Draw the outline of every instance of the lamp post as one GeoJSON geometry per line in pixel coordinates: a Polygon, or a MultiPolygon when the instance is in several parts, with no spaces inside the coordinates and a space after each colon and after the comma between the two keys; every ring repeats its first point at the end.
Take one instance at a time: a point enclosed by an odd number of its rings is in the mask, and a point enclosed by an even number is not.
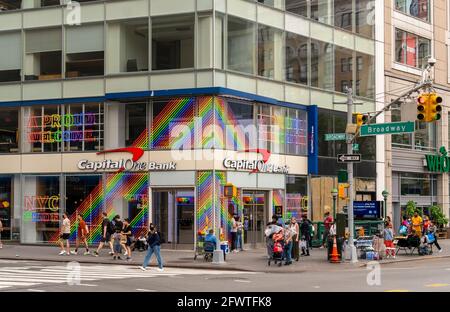
{"type": "Polygon", "coordinates": [[[336,218],[336,203],[338,192],[339,191],[335,188],[334,187],[331,191],[331,192],[333,199],[333,220],[337,219],[336,218]]]}
{"type": "Polygon", "coordinates": [[[382,193],[382,195],[384,199],[384,219],[386,219],[387,209],[387,198],[389,194],[387,190],[383,190],[382,193]]]}

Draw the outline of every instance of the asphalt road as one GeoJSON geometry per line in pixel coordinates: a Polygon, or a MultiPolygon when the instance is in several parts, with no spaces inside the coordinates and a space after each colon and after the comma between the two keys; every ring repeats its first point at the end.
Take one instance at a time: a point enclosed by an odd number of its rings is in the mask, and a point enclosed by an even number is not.
{"type": "Polygon", "coordinates": [[[73,263],[68,267],[65,263],[14,260],[0,260],[0,291],[5,292],[17,291],[26,292],[52,292],[56,291],[69,292],[94,292],[98,291],[115,292],[181,292],[185,291],[198,292],[208,291],[221,292],[248,292],[299,291],[304,292],[327,291],[365,291],[369,292],[380,291],[400,292],[405,291],[450,291],[450,263],[448,259],[432,259],[424,261],[414,261],[382,265],[378,270],[376,264],[369,268],[356,267],[349,269],[316,272],[288,273],[258,273],[211,270],[166,268],[162,274],[153,267],[148,272],[143,272],[136,266],[82,264],[79,268],[77,263],[73,263]]]}

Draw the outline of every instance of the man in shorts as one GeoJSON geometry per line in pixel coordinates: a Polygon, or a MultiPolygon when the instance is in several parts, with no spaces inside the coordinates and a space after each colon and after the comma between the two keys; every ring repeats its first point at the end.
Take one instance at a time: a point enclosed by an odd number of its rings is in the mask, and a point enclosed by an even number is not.
{"type": "Polygon", "coordinates": [[[85,244],[86,251],[83,255],[89,255],[90,253],[87,240],[87,236],[89,232],[86,222],[85,222],[80,214],[77,214],[78,226],[77,230],[76,247],[72,254],[77,254],[81,242],[85,244]]]}
{"type": "Polygon", "coordinates": [[[94,252],[94,256],[98,257],[99,253],[99,252],[103,247],[105,243],[108,243],[110,247],[111,252],[110,253],[111,255],[114,254],[113,245],[111,239],[111,234],[112,234],[110,230],[111,228],[111,221],[108,219],[106,211],[101,214],[103,215],[103,219],[101,227],[102,227],[102,235],[98,249],[94,252]]]}
{"type": "Polygon", "coordinates": [[[60,238],[60,243],[61,251],[58,255],[70,255],[70,245],[69,241],[70,235],[70,221],[66,213],[63,214],[63,219],[60,232],[61,233],[60,238]],[[65,251],[64,246],[66,246],[66,250],[65,251]]]}

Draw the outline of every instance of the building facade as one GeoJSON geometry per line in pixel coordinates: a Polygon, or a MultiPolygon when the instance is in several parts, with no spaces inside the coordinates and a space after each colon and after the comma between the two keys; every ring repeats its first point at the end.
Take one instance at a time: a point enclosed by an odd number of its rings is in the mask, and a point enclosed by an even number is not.
{"type": "MultiPolygon", "coordinates": [[[[6,231],[2,236],[25,243],[45,243],[57,241],[60,215],[65,211],[74,219],[76,211],[84,217],[91,228],[90,241],[99,241],[101,212],[130,218],[135,237],[141,235],[151,221],[158,225],[168,245],[175,248],[192,248],[199,232],[214,228],[227,240],[232,216],[237,214],[245,223],[244,239],[249,246],[263,243],[263,227],[273,214],[281,214],[286,218],[306,213],[315,220],[322,220],[323,212],[332,208],[331,189],[337,186],[337,154],[346,152],[345,141],[325,141],[325,134],[345,132],[346,107],[335,103],[346,100],[345,89],[351,86],[362,105],[357,107],[360,112],[374,111],[385,67],[376,56],[376,37],[385,34],[376,29],[383,14],[383,6],[373,1],[308,1],[292,0],[258,1],[236,0],[195,0],[61,1],[37,1],[0,1],[0,119],[2,123],[0,146],[1,217],[6,231]],[[236,191],[228,192],[230,184],[236,191]]],[[[384,174],[376,176],[379,168],[384,173],[384,153],[379,153],[380,138],[370,137],[359,141],[363,161],[356,166],[356,197],[363,199],[379,199],[384,188],[384,174]]],[[[339,210],[347,203],[338,202],[339,210]]]]}
{"type": "MultiPolygon", "coordinates": [[[[412,134],[393,135],[386,138],[386,181],[387,189],[390,193],[388,209],[393,217],[395,226],[398,228],[408,202],[412,201],[428,215],[430,206],[438,205],[442,208],[445,215],[449,217],[449,180],[448,173],[437,170],[430,171],[426,164],[426,155],[440,155],[440,147],[449,148],[449,110],[450,90],[448,33],[449,25],[449,6],[448,1],[430,0],[397,0],[393,1],[385,1],[386,10],[385,23],[385,98],[388,103],[402,93],[416,85],[421,79],[423,70],[428,64],[428,58],[433,57],[437,61],[433,68],[431,73],[434,80],[434,91],[443,97],[443,109],[440,120],[429,123],[416,121],[416,131],[412,134]]],[[[386,121],[399,121],[407,115],[402,116],[402,110],[416,111],[417,96],[415,95],[402,101],[402,108],[392,111],[386,115],[386,121]]]]}

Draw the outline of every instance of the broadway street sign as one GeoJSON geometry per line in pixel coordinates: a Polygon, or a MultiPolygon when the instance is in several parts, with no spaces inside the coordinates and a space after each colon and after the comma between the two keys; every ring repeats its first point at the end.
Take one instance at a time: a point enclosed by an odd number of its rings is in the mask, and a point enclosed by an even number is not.
{"type": "Polygon", "coordinates": [[[362,125],[360,129],[360,136],[367,136],[378,135],[391,134],[406,133],[410,133],[414,132],[415,128],[415,121],[408,121],[406,122],[397,122],[377,124],[362,125]]]}
{"type": "Polygon", "coordinates": [[[345,141],[346,139],[346,134],[344,133],[327,133],[329,134],[325,134],[325,141],[345,141]]]}
{"type": "Polygon", "coordinates": [[[357,162],[361,162],[361,155],[359,154],[339,154],[337,157],[337,162],[340,163],[357,162]]]}

